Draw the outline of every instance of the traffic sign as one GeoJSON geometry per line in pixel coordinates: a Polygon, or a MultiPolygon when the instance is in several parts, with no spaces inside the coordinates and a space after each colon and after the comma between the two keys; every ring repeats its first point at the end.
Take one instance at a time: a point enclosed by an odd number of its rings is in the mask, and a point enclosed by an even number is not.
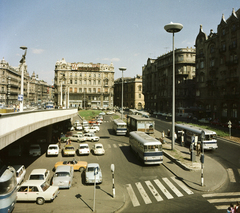
{"type": "Polygon", "coordinates": [[[23,101],[23,96],[24,95],[20,94],[18,96],[18,101],[23,101]]]}

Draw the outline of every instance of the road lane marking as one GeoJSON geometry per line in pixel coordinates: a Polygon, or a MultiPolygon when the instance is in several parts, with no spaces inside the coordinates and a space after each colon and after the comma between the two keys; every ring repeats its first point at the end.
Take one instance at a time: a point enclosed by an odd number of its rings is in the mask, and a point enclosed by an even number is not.
{"type": "Polygon", "coordinates": [[[140,193],[140,194],[142,197],[146,205],[147,204],[152,203],[146,192],[142,186],[143,185],[139,182],[135,183],[140,193]]]}
{"type": "Polygon", "coordinates": [[[236,197],[234,198],[227,198],[213,199],[208,199],[207,201],[210,203],[218,203],[225,202],[232,203],[230,202],[234,203],[237,201],[235,200],[240,200],[240,197],[236,197]]]}
{"type": "Polygon", "coordinates": [[[158,202],[164,200],[162,198],[157,191],[150,181],[145,181],[146,184],[151,192],[158,202]]]}
{"type": "Polygon", "coordinates": [[[193,193],[183,182],[178,179],[176,178],[178,177],[170,177],[186,192],[186,193],[190,195],[190,194],[194,194],[193,193]]]}
{"type": "Polygon", "coordinates": [[[163,180],[171,189],[178,197],[182,197],[183,195],[170,181],[166,178],[162,178],[163,180]]]}
{"type": "Polygon", "coordinates": [[[155,180],[154,181],[159,188],[168,199],[173,199],[173,197],[169,192],[162,184],[162,183],[157,179],[155,180]]]}
{"type": "Polygon", "coordinates": [[[140,206],[140,203],[139,203],[137,198],[133,190],[131,185],[129,184],[127,184],[127,190],[131,200],[134,207],[139,206],[140,206]]]}
{"type": "Polygon", "coordinates": [[[233,170],[230,168],[227,169],[227,170],[230,181],[231,182],[233,183],[236,182],[236,181],[233,170]]]}
{"type": "Polygon", "coordinates": [[[204,197],[219,197],[224,196],[222,197],[229,196],[239,196],[240,194],[240,192],[228,192],[224,193],[219,193],[205,194],[201,195],[204,197]]]}
{"type": "Polygon", "coordinates": [[[117,148],[117,145],[115,144],[112,145],[114,146],[112,147],[117,148]]]}

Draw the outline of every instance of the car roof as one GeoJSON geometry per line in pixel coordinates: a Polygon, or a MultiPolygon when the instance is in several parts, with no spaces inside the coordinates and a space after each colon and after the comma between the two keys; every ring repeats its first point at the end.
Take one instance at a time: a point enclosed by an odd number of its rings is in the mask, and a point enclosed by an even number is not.
{"type": "Polygon", "coordinates": [[[98,163],[88,163],[88,167],[100,167],[98,163]]]}
{"type": "Polygon", "coordinates": [[[20,168],[24,167],[25,169],[24,165],[14,165],[12,166],[17,172],[20,168]]]}
{"type": "Polygon", "coordinates": [[[56,169],[55,173],[57,172],[61,172],[59,171],[64,172],[70,172],[71,168],[71,166],[69,165],[61,165],[63,166],[58,166],[56,169]]]}
{"type": "Polygon", "coordinates": [[[42,184],[46,181],[43,180],[27,180],[21,184],[21,186],[25,186],[40,185],[42,184]]]}
{"type": "Polygon", "coordinates": [[[69,144],[70,145],[65,145],[65,147],[75,147],[73,145],[69,144]]]}
{"type": "Polygon", "coordinates": [[[94,144],[94,146],[100,145],[103,146],[101,143],[98,143],[94,144]]]}
{"type": "Polygon", "coordinates": [[[46,169],[33,169],[31,173],[29,174],[37,174],[44,173],[48,170],[46,169]]]}
{"type": "Polygon", "coordinates": [[[79,144],[79,148],[81,146],[90,146],[86,143],[81,143],[83,144],[79,144]]]}
{"type": "Polygon", "coordinates": [[[55,146],[53,147],[58,147],[58,145],[56,144],[51,144],[47,147],[55,146]]]}

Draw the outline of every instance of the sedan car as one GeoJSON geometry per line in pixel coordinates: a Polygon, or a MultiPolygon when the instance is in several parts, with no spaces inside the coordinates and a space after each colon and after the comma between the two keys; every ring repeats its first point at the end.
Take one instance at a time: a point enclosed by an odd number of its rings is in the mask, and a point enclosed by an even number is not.
{"type": "Polygon", "coordinates": [[[41,154],[41,148],[39,144],[31,144],[29,148],[29,155],[32,156],[40,156],[41,154]]]}
{"type": "Polygon", "coordinates": [[[46,169],[34,169],[30,174],[28,180],[41,180],[48,181],[50,177],[50,171],[46,169]]]}
{"type": "Polygon", "coordinates": [[[47,153],[45,153],[49,156],[58,156],[59,152],[59,146],[56,144],[51,144],[48,146],[47,153]]]}
{"type": "Polygon", "coordinates": [[[91,150],[95,155],[101,155],[105,154],[105,151],[102,144],[101,143],[97,143],[96,145],[95,143],[91,150]]]}
{"type": "Polygon", "coordinates": [[[99,141],[100,137],[99,139],[99,136],[95,136],[95,134],[93,133],[87,133],[85,134],[84,135],[84,136],[88,142],[89,141],[95,142],[99,141]]]}
{"type": "Polygon", "coordinates": [[[85,178],[86,184],[93,183],[96,181],[96,183],[102,183],[102,173],[100,167],[98,163],[89,163],[85,171],[85,178]],[[96,178],[95,180],[95,175],[96,177],[96,178]]]}
{"type": "Polygon", "coordinates": [[[14,168],[16,172],[17,184],[21,184],[24,179],[26,172],[26,170],[24,165],[13,165],[13,169],[14,168]]]}
{"type": "Polygon", "coordinates": [[[114,114],[114,111],[109,111],[105,114],[110,115],[114,114]]]}
{"type": "Polygon", "coordinates": [[[87,162],[85,161],[77,161],[74,159],[71,161],[61,161],[56,163],[54,167],[55,169],[59,166],[64,165],[68,165],[72,166],[74,170],[79,170],[81,172],[85,170],[87,166],[87,162]]]}
{"type": "Polygon", "coordinates": [[[55,186],[50,186],[47,182],[43,181],[35,180],[27,180],[18,188],[17,193],[17,201],[35,201],[38,203],[36,204],[42,205],[46,202],[44,201],[50,201],[54,200],[57,196],[59,192],[59,187],[55,186]]]}
{"type": "Polygon", "coordinates": [[[68,138],[71,139],[69,140],[76,142],[82,142],[86,141],[86,138],[82,136],[84,135],[77,134],[74,134],[68,138]]]}
{"type": "Polygon", "coordinates": [[[72,166],[66,165],[64,166],[58,166],[53,177],[52,181],[52,185],[54,186],[58,186],[60,188],[70,188],[72,184],[73,179],[73,175],[74,171],[72,166]]]}
{"type": "Polygon", "coordinates": [[[90,152],[88,144],[84,144],[86,143],[82,144],[79,144],[79,146],[78,151],[79,155],[89,155],[90,152]]]}
{"type": "Polygon", "coordinates": [[[70,145],[65,145],[65,146],[62,151],[63,156],[71,156],[69,155],[75,156],[75,149],[73,145],[69,144],[70,145]]]}
{"type": "Polygon", "coordinates": [[[205,118],[203,118],[197,121],[201,122],[199,123],[209,123],[209,120],[205,118]]]}

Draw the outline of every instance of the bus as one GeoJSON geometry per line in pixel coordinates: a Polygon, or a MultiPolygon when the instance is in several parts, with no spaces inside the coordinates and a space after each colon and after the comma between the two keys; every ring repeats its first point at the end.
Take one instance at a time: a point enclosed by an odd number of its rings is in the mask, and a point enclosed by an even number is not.
{"type": "Polygon", "coordinates": [[[17,196],[17,185],[16,172],[14,168],[10,166],[0,165],[1,166],[0,169],[0,213],[8,213],[13,211],[16,202],[17,196]]]}
{"type": "Polygon", "coordinates": [[[123,121],[119,119],[115,119],[113,122],[113,130],[115,131],[116,135],[126,135],[127,131],[127,124],[123,121]]]}
{"type": "Polygon", "coordinates": [[[154,138],[143,132],[139,131],[131,131],[129,137],[129,141],[130,147],[143,162],[143,163],[147,165],[152,164],[162,164],[163,162],[163,158],[162,143],[158,140],[154,138]]]}
{"type": "Polygon", "coordinates": [[[52,102],[47,102],[46,105],[46,109],[53,109],[54,107],[52,102]]]}
{"type": "Polygon", "coordinates": [[[184,137],[184,142],[189,145],[194,141],[194,145],[196,148],[198,141],[201,145],[201,148],[204,149],[209,150],[213,150],[218,148],[217,141],[216,136],[217,138],[217,136],[216,132],[211,130],[205,129],[191,125],[187,124],[177,124],[175,125],[176,129],[177,134],[178,132],[178,137],[181,135],[185,136],[184,137]],[[201,144],[201,135],[203,131],[205,135],[205,138],[201,144]]]}

